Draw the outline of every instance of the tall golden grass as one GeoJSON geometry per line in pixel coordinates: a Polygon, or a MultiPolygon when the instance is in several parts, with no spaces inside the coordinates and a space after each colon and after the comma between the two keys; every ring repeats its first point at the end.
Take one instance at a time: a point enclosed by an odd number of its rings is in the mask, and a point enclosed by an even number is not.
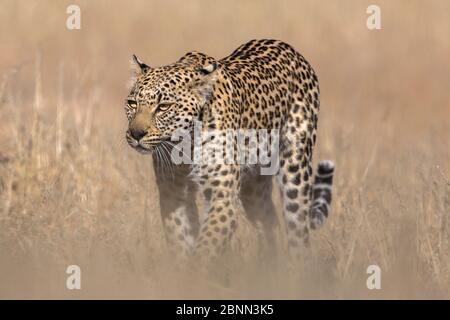
{"type": "MultiPolygon", "coordinates": [[[[72,1],[42,1],[36,2],[3,0],[0,7],[0,298],[363,298],[450,298],[450,112],[448,86],[450,79],[450,18],[450,4],[446,1],[378,1],[382,16],[382,30],[371,31],[366,28],[366,8],[372,1],[180,1],[76,1],[81,8],[81,30],[66,30],[66,8],[72,1]],[[127,89],[130,55],[135,53],[150,65],[169,64],[189,50],[202,51],[218,58],[225,56],[242,43],[252,38],[278,38],[292,44],[311,62],[319,75],[322,105],[315,159],[333,158],[337,165],[332,213],[323,229],[312,234],[312,248],[305,250],[305,260],[296,277],[286,271],[282,254],[270,264],[258,264],[254,230],[242,220],[224,270],[226,281],[213,281],[187,276],[166,256],[151,159],[138,154],[126,145],[124,134],[127,125],[122,105],[127,89]],[[65,286],[67,265],[78,264],[82,271],[82,290],[68,291],[65,286]],[[382,290],[368,290],[366,268],[374,263],[382,269],[382,290]]],[[[278,231],[280,253],[284,250],[282,224],[278,231]]],[[[280,204],[278,194],[274,193],[278,208],[280,204]]]]}

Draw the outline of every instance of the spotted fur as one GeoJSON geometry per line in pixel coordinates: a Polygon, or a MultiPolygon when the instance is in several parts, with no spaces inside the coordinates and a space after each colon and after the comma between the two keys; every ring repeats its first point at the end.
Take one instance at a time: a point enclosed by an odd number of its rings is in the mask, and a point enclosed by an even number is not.
{"type": "MultiPolygon", "coordinates": [[[[168,166],[167,152],[175,146],[168,141],[176,129],[191,130],[195,119],[202,122],[204,130],[249,129],[277,129],[280,133],[279,171],[277,177],[283,200],[283,210],[290,253],[299,256],[301,244],[308,242],[309,228],[318,228],[329,214],[331,201],[331,189],[334,166],[331,161],[320,162],[313,184],[312,156],[315,143],[319,108],[319,85],[317,76],[305,58],[289,45],[277,40],[253,40],[237,48],[231,55],[219,60],[198,52],[189,52],[175,63],[160,67],[151,67],[134,57],[135,79],[125,107],[129,123],[126,135],[128,143],[140,153],[152,153],[160,196],[161,212],[166,235],[170,247],[187,256],[193,254],[202,257],[220,256],[227,247],[234,231],[237,227],[237,216],[241,206],[252,222],[259,228],[269,244],[273,242],[272,232],[276,221],[275,208],[271,199],[272,187],[272,177],[260,175],[240,165],[214,163],[214,157],[210,162],[191,165],[168,166]],[[196,192],[200,193],[207,204],[203,219],[199,219],[194,199],[196,192]]],[[[206,145],[221,141],[218,133],[214,142],[210,140],[206,145]]]]}

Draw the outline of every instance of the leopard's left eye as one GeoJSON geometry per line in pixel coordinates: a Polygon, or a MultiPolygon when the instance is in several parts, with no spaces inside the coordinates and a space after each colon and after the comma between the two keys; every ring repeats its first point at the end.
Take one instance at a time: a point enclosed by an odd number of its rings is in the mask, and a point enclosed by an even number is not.
{"type": "Polygon", "coordinates": [[[135,100],[127,99],[126,101],[126,105],[127,104],[132,107],[136,107],[137,103],[135,100]]]}
{"type": "Polygon", "coordinates": [[[173,102],[162,102],[158,104],[157,111],[166,111],[171,108],[174,104],[173,102]]]}

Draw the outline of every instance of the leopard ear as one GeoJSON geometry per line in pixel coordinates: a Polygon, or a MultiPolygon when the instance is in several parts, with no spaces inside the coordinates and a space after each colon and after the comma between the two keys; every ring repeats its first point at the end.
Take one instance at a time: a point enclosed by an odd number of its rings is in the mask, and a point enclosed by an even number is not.
{"type": "Polygon", "coordinates": [[[203,100],[207,102],[210,98],[213,90],[213,86],[217,78],[217,74],[216,69],[217,71],[218,65],[215,61],[205,66],[199,67],[195,70],[201,74],[194,82],[192,87],[203,100]]]}
{"type": "Polygon", "coordinates": [[[205,66],[204,66],[197,68],[197,72],[198,71],[203,75],[207,75],[211,74],[216,70],[218,65],[216,61],[215,61],[211,63],[205,66]]]}
{"type": "Polygon", "coordinates": [[[147,72],[150,68],[149,66],[140,60],[137,56],[133,54],[132,57],[132,67],[136,74],[143,74],[147,72]]]}

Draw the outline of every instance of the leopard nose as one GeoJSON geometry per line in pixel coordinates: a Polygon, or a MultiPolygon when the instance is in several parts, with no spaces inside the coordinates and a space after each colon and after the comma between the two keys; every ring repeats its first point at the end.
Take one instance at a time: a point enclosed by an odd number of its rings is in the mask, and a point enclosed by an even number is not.
{"type": "Polygon", "coordinates": [[[142,138],[147,134],[147,131],[142,129],[136,129],[132,128],[131,130],[130,128],[130,133],[133,138],[139,141],[142,138]]]}

